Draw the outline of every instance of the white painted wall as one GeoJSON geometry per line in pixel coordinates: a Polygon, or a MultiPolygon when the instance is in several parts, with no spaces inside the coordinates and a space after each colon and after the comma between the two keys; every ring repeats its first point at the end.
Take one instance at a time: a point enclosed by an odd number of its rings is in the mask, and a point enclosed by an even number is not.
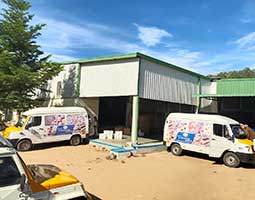
{"type": "Polygon", "coordinates": [[[142,59],[141,60],[140,69],[139,92],[139,96],[143,98],[164,101],[178,103],[193,105],[196,105],[196,97],[198,86],[197,88],[198,78],[191,75],[166,66],[142,59]]]}
{"type": "MultiPolygon", "coordinates": [[[[208,80],[204,79],[201,79],[201,94],[211,94],[213,91],[213,86],[214,86],[212,82],[208,80]]],[[[212,100],[207,100],[209,99],[202,98],[201,101],[201,108],[209,106],[212,102],[212,100]]]]}
{"type": "Polygon", "coordinates": [[[52,79],[53,80],[48,81],[47,88],[47,90],[52,91],[45,96],[44,95],[44,94],[39,91],[38,92],[38,96],[41,97],[45,98],[49,98],[51,99],[49,103],[51,106],[62,105],[63,103],[63,98],[69,98],[74,97],[77,84],[78,64],[68,64],[63,66],[63,70],[56,76],[52,79]],[[60,86],[60,90],[58,92],[58,85],[60,86]]]}
{"type": "Polygon", "coordinates": [[[138,59],[126,59],[119,61],[109,61],[93,63],[83,64],[81,67],[81,72],[80,93],[80,97],[92,97],[115,96],[129,96],[138,94],[138,74],[139,64],[138,59]]]}

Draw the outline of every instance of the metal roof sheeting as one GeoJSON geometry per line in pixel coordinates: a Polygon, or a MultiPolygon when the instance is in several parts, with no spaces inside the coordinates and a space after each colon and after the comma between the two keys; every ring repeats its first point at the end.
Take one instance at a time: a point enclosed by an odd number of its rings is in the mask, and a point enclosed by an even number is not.
{"type": "Polygon", "coordinates": [[[241,78],[237,79],[225,79],[217,80],[217,92],[216,96],[220,96],[225,97],[230,96],[228,97],[235,96],[255,96],[255,78],[241,78]]]}

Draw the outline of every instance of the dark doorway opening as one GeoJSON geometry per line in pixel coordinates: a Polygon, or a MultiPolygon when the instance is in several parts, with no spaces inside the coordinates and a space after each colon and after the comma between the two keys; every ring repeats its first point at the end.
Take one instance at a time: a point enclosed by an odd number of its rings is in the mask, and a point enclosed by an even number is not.
{"type": "Polygon", "coordinates": [[[163,139],[163,133],[164,125],[166,118],[169,114],[173,112],[194,113],[195,111],[195,106],[191,105],[182,104],[167,102],[152,100],[146,99],[142,99],[141,97],[140,101],[139,118],[139,129],[142,134],[143,134],[143,137],[157,140],[162,141],[163,139]]]}
{"type": "Polygon", "coordinates": [[[241,123],[248,124],[250,127],[255,128],[255,97],[223,97],[218,99],[219,105],[218,103],[219,114],[226,116],[227,116],[236,120],[241,123]]]}
{"type": "Polygon", "coordinates": [[[108,129],[115,130],[116,127],[122,127],[126,126],[127,116],[127,111],[128,97],[101,97],[99,101],[99,130],[101,133],[104,129],[108,129]]]}

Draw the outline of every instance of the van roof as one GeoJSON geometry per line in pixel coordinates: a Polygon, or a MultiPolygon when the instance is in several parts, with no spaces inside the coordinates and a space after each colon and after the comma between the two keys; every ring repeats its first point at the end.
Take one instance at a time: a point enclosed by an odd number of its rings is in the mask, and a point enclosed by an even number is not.
{"type": "Polygon", "coordinates": [[[207,114],[198,114],[180,113],[170,113],[168,117],[175,118],[187,119],[196,120],[207,121],[211,121],[220,123],[231,124],[239,124],[239,122],[228,117],[222,116],[223,115],[207,114]]]}
{"type": "Polygon", "coordinates": [[[37,115],[50,114],[54,114],[71,113],[87,113],[85,109],[81,107],[39,107],[27,111],[22,114],[27,115],[37,115]]]}

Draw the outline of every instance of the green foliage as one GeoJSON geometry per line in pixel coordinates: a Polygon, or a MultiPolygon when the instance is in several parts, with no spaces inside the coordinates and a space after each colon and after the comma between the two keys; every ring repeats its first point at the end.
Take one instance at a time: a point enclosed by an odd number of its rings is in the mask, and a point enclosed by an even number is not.
{"type": "Polygon", "coordinates": [[[208,77],[212,77],[227,78],[255,78],[255,70],[253,69],[248,68],[244,68],[244,69],[237,71],[221,72],[215,75],[211,75],[208,77]]]}
{"type": "Polygon", "coordinates": [[[33,17],[28,11],[31,6],[29,2],[22,0],[1,0],[6,4],[8,8],[1,11],[2,18],[0,21],[0,110],[11,109],[16,109],[20,111],[26,110],[39,104],[41,100],[36,97],[36,93],[43,89],[47,81],[51,79],[59,73],[62,69],[60,65],[49,61],[49,56],[45,56],[39,45],[36,43],[36,39],[41,35],[40,30],[46,25],[42,24],[32,25],[30,23],[33,17]]]}

